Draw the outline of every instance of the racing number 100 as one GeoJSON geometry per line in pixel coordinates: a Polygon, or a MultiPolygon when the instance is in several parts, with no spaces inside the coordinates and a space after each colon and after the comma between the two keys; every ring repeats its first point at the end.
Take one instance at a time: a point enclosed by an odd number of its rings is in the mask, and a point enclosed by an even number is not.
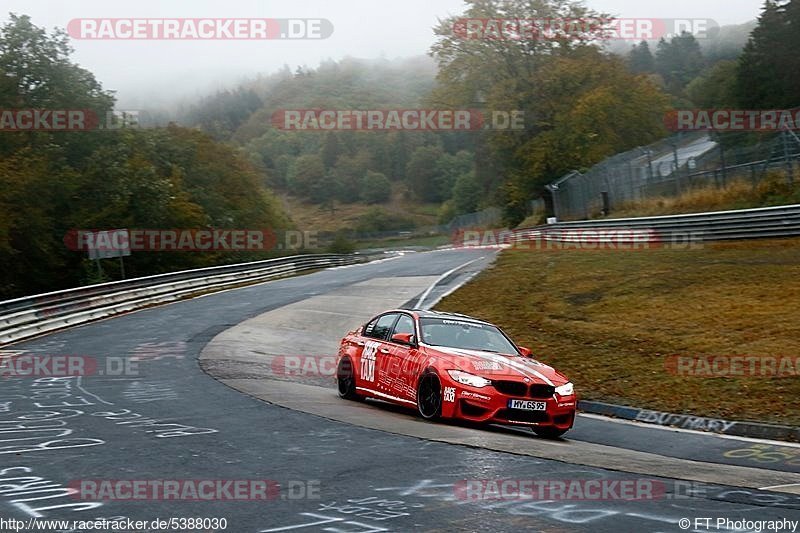
{"type": "Polygon", "coordinates": [[[379,345],[379,344],[373,341],[366,341],[364,349],[360,360],[361,370],[361,376],[364,381],[374,382],[376,355],[379,345]]]}

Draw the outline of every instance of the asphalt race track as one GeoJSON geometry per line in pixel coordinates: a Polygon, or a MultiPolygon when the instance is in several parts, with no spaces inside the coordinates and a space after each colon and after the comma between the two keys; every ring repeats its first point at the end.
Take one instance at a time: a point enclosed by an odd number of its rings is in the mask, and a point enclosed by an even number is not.
{"type": "Polygon", "coordinates": [[[533,531],[639,532],[732,531],[713,527],[717,518],[736,520],[800,520],[800,452],[797,445],[718,436],[581,416],[565,440],[547,441],[522,430],[425,423],[408,411],[376,403],[358,404],[337,399],[330,379],[274,375],[276,355],[324,355],[331,349],[332,335],[357,317],[391,301],[415,305],[426,291],[425,305],[490,263],[493,252],[485,250],[452,250],[420,254],[412,253],[364,265],[345,267],[210,295],[82,326],[8,347],[6,351],[97,357],[99,372],[79,378],[0,378],[0,517],[27,520],[32,517],[77,520],[122,517],[149,521],[174,517],[225,518],[230,532],[533,531]],[[159,498],[85,502],[67,493],[82,480],[274,480],[281,488],[266,501],[165,501],[159,498]],[[466,480],[531,479],[629,481],[647,477],[666,490],[657,497],[644,500],[471,500],[458,490],[466,480]],[[107,359],[121,357],[136,364],[125,372],[108,372],[107,359]],[[781,461],[765,462],[759,451],[788,450],[781,461]],[[704,528],[695,518],[711,518],[712,528],[704,528]],[[691,520],[688,530],[678,526],[682,517],[691,520]],[[273,398],[272,405],[254,396],[273,398]]]}

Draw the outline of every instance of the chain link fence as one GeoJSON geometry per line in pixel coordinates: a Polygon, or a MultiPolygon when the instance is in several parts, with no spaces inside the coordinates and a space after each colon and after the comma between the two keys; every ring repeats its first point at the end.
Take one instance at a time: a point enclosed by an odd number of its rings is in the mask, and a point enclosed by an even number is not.
{"type": "Polygon", "coordinates": [[[551,195],[554,215],[558,220],[573,220],[586,219],[610,213],[621,205],[650,198],[679,196],[693,189],[710,187],[725,188],[734,181],[749,180],[755,188],[770,169],[785,169],[787,178],[790,182],[794,179],[795,168],[800,158],[800,139],[793,131],[785,131],[755,144],[741,144],[744,138],[728,137],[723,142],[718,134],[704,132],[682,133],[644,147],[639,147],[609,158],[584,173],[573,171],[545,187],[551,195]]]}

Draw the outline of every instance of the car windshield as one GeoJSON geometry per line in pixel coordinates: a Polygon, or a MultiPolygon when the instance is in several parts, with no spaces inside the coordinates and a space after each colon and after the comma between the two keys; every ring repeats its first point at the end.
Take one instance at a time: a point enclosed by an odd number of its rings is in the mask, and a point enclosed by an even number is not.
{"type": "Polygon", "coordinates": [[[420,318],[421,341],[429,345],[463,349],[487,351],[511,355],[520,355],[514,345],[497,327],[485,324],[453,319],[431,318],[420,318]]]}

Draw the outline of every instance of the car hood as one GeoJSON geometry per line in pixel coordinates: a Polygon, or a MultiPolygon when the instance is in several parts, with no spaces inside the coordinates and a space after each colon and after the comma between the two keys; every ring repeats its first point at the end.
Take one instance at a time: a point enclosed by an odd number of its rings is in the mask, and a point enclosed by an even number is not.
{"type": "Polygon", "coordinates": [[[512,357],[492,352],[437,346],[425,348],[429,353],[436,356],[441,364],[449,365],[446,370],[457,369],[494,380],[508,379],[517,381],[521,379],[528,378],[533,383],[544,383],[550,385],[559,386],[568,382],[568,378],[553,368],[530,357],[516,356],[512,357]]]}

